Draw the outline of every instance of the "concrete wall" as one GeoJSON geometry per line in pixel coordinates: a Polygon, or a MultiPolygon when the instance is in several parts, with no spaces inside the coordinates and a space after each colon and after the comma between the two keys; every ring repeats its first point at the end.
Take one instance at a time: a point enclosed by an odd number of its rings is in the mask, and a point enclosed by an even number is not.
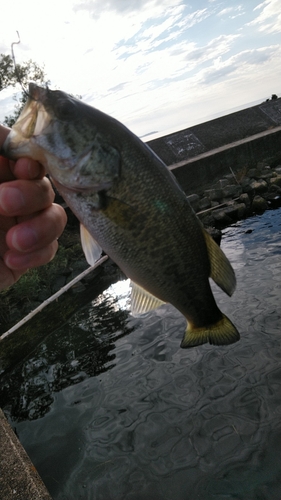
{"type": "Polygon", "coordinates": [[[230,168],[236,173],[243,169],[255,167],[258,162],[264,160],[271,164],[281,161],[281,98],[261,104],[172,134],[153,140],[147,143],[166,164],[176,177],[186,193],[199,192],[224,175],[231,172],[230,168]]]}

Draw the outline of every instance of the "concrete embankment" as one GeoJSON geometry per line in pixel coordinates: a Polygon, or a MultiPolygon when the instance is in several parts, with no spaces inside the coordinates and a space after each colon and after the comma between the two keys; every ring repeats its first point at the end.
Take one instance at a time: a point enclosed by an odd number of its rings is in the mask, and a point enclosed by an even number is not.
{"type": "Polygon", "coordinates": [[[0,410],[0,441],[1,445],[0,462],[0,496],[1,500],[52,500],[40,477],[7,421],[1,409],[0,410]]]}
{"type": "Polygon", "coordinates": [[[220,178],[231,172],[238,173],[242,170],[253,168],[263,159],[269,166],[281,161],[281,98],[265,102],[259,105],[209,121],[151,141],[147,143],[172,171],[187,194],[201,192],[220,178]]]}

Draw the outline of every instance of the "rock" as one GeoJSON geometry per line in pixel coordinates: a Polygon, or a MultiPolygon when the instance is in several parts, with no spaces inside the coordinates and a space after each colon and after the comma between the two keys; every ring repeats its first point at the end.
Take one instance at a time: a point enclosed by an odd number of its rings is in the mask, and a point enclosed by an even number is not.
{"type": "Polygon", "coordinates": [[[52,293],[56,293],[59,290],[65,285],[66,281],[66,276],[61,274],[62,275],[58,275],[55,281],[52,285],[52,293]]]}
{"type": "Polygon", "coordinates": [[[273,184],[281,187],[281,175],[277,175],[276,177],[272,177],[269,181],[270,185],[274,185],[273,184]]]}
{"type": "Polygon", "coordinates": [[[240,219],[241,219],[245,216],[247,208],[246,210],[246,204],[244,203],[240,203],[238,204],[237,205],[237,218],[240,219]]]}
{"type": "Polygon", "coordinates": [[[259,181],[255,181],[251,182],[250,186],[255,193],[263,193],[267,191],[268,187],[266,181],[262,180],[257,180],[259,181]]]}
{"type": "Polygon", "coordinates": [[[257,164],[256,169],[260,170],[261,169],[265,168],[266,164],[266,161],[262,160],[264,161],[259,161],[257,164]]]}
{"type": "Polygon", "coordinates": [[[240,195],[242,192],[242,188],[240,185],[236,184],[231,184],[233,185],[228,185],[224,187],[222,191],[223,193],[223,197],[226,198],[231,198],[240,196],[240,195]]]}
{"type": "Polygon", "coordinates": [[[270,184],[268,192],[270,193],[274,193],[281,194],[281,187],[280,187],[276,184],[270,184]]]}
{"type": "Polygon", "coordinates": [[[236,220],[238,217],[238,208],[237,204],[234,203],[229,205],[224,209],[225,214],[231,218],[232,220],[236,220]]]}
{"type": "Polygon", "coordinates": [[[273,173],[274,172],[262,172],[260,176],[261,179],[265,180],[269,180],[271,177],[272,179],[273,173]]]}
{"type": "Polygon", "coordinates": [[[246,205],[244,206],[247,208],[249,208],[251,204],[251,203],[249,195],[246,193],[242,193],[239,198],[240,202],[246,205]]]}
{"type": "Polygon", "coordinates": [[[242,188],[247,185],[249,185],[251,181],[249,177],[246,176],[242,178],[240,182],[240,184],[242,188]]]}
{"type": "Polygon", "coordinates": [[[243,182],[242,186],[243,192],[248,194],[251,195],[254,193],[254,190],[251,185],[251,180],[249,179],[248,178],[247,182],[243,182]]]}
{"type": "Polygon", "coordinates": [[[209,198],[206,197],[202,198],[199,202],[199,211],[202,211],[207,209],[211,207],[211,202],[209,198]]]}
{"type": "Polygon", "coordinates": [[[246,212],[246,205],[243,203],[238,203],[232,202],[229,204],[224,208],[213,211],[212,213],[214,217],[217,222],[225,222],[229,223],[229,221],[234,221],[243,218],[246,212]]]}
{"type": "Polygon", "coordinates": [[[281,166],[279,165],[274,169],[277,174],[280,175],[281,175],[281,166]]]}
{"type": "Polygon", "coordinates": [[[207,214],[209,215],[200,215],[200,219],[204,227],[211,227],[215,225],[215,220],[211,213],[207,214]]]}
{"type": "Polygon", "coordinates": [[[266,200],[262,197],[258,195],[256,195],[253,200],[252,203],[252,207],[253,211],[257,213],[261,213],[265,211],[268,207],[266,200]]]}
{"type": "Polygon", "coordinates": [[[199,195],[195,194],[190,194],[192,195],[187,196],[187,199],[190,204],[195,212],[197,212],[199,209],[199,199],[200,201],[199,195]]]}
{"type": "Polygon", "coordinates": [[[49,290],[45,288],[42,288],[38,295],[38,300],[40,303],[45,301],[50,295],[49,290]]]}
{"type": "Polygon", "coordinates": [[[223,179],[219,180],[216,186],[218,189],[222,189],[229,184],[229,183],[227,179],[223,179]]]}
{"type": "Polygon", "coordinates": [[[65,268],[59,273],[63,276],[67,276],[70,275],[73,270],[73,268],[69,267],[65,268]]]}
{"type": "Polygon", "coordinates": [[[221,240],[222,236],[222,234],[220,230],[213,227],[205,227],[206,230],[212,237],[217,244],[220,245],[221,240]]]}
{"type": "Polygon", "coordinates": [[[277,208],[281,206],[281,196],[280,194],[272,193],[268,193],[266,196],[266,200],[271,208],[277,208]]]}
{"type": "Polygon", "coordinates": [[[86,287],[81,281],[72,286],[72,293],[76,294],[79,293],[83,292],[86,288],[86,287]]]}
{"type": "Polygon", "coordinates": [[[9,312],[10,321],[13,323],[15,323],[21,319],[22,317],[21,309],[20,309],[17,304],[16,306],[11,306],[9,312]]]}
{"type": "Polygon", "coordinates": [[[228,184],[232,182],[233,182],[234,178],[234,175],[232,174],[226,174],[224,177],[224,179],[228,180],[228,184]]]}
{"type": "Polygon", "coordinates": [[[82,260],[77,260],[74,265],[74,263],[73,262],[73,267],[74,269],[72,273],[77,273],[77,275],[85,270],[89,265],[86,260],[85,258],[80,259],[82,260]]]}
{"type": "Polygon", "coordinates": [[[258,179],[258,178],[260,174],[260,170],[256,168],[252,168],[247,171],[247,175],[248,177],[258,179]]]}
{"type": "Polygon", "coordinates": [[[221,200],[223,197],[222,190],[220,189],[209,189],[204,192],[204,195],[210,199],[212,201],[221,201],[221,200]]]}
{"type": "Polygon", "coordinates": [[[217,209],[212,212],[213,217],[217,223],[223,225],[227,225],[233,222],[230,216],[226,214],[225,209],[217,209]]]}

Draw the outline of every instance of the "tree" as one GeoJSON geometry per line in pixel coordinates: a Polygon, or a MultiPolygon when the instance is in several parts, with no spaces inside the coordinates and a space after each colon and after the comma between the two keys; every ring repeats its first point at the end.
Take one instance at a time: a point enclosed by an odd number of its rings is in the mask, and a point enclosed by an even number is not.
{"type": "MultiPolygon", "coordinates": [[[[44,85],[51,83],[46,80],[46,75],[44,69],[39,66],[39,65],[30,59],[22,64],[16,64],[15,68],[12,57],[9,55],[0,54],[0,91],[10,86],[15,87],[18,82],[28,91],[28,82],[33,81],[39,85],[46,84],[44,85]]],[[[23,91],[20,97],[13,97],[17,101],[15,106],[14,115],[6,116],[4,122],[6,125],[11,127],[17,119],[27,99],[28,95],[23,91]]]]}

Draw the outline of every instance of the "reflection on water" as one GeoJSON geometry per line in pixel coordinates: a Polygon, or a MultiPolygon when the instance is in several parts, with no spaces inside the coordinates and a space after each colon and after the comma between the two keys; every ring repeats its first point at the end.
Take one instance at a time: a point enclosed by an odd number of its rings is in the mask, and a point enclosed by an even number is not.
{"type": "Polygon", "coordinates": [[[51,336],[3,382],[1,401],[26,449],[54,498],[58,500],[124,500],[191,500],[200,499],[281,500],[281,320],[281,256],[280,243],[281,209],[239,223],[225,230],[222,246],[234,265],[238,283],[234,296],[230,299],[214,285],[214,293],[221,308],[236,324],[241,335],[241,342],[225,347],[203,346],[184,351],[179,347],[186,321],[172,306],[164,306],[138,319],[132,319],[127,308],[128,282],[122,282],[122,300],[118,302],[113,289],[108,290],[74,316],[68,325],[51,336]]]}

